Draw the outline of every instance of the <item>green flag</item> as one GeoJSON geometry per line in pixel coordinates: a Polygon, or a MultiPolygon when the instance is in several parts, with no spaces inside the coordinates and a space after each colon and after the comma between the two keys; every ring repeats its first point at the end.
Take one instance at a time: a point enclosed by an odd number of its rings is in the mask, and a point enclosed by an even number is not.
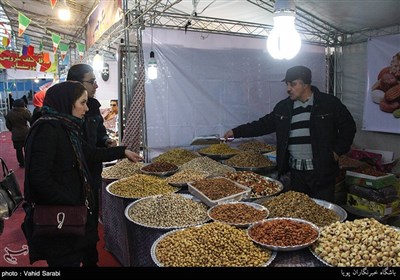
{"type": "Polygon", "coordinates": [[[42,52],[43,50],[43,40],[41,40],[39,46],[39,51],[42,52]]]}
{"type": "Polygon", "coordinates": [[[30,19],[24,15],[20,12],[19,11],[18,18],[19,24],[18,35],[21,36],[29,25],[31,21],[31,19],[30,19]]]}
{"type": "Polygon", "coordinates": [[[85,50],[85,45],[80,43],[77,43],[78,52],[80,57],[81,62],[82,62],[85,50]]]}
{"type": "Polygon", "coordinates": [[[59,44],[61,40],[61,37],[58,35],[54,33],[52,33],[53,49],[54,54],[57,50],[59,44]]]}
{"type": "Polygon", "coordinates": [[[69,46],[69,45],[62,43],[61,44],[60,42],[59,47],[61,53],[61,57],[63,61],[67,53],[69,46]]]}

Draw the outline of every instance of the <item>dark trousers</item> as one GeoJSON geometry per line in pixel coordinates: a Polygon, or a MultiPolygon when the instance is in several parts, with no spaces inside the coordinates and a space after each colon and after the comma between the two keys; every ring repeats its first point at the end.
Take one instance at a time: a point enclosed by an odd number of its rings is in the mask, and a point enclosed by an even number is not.
{"type": "Polygon", "coordinates": [[[16,151],[16,156],[20,166],[24,166],[25,161],[24,158],[24,151],[23,153],[24,146],[24,142],[22,141],[14,141],[13,144],[14,148],[16,151]]]}
{"type": "Polygon", "coordinates": [[[290,190],[304,193],[308,195],[309,197],[319,199],[325,200],[329,202],[334,203],[335,182],[335,178],[330,179],[325,177],[325,182],[321,184],[315,171],[312,170],[310,171],[291,169],[290,174],[291,172],[291,185],[290,190]]]}

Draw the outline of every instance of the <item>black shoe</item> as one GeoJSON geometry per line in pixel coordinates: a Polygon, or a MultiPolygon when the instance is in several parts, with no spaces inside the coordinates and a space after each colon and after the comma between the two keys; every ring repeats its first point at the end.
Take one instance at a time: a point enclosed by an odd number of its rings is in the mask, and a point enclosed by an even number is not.
{"type": "Polygon", "coordinates": [[[18,165],[22,168],[24,168],[25,167],[23,163],[21,163],[18,165]]]}

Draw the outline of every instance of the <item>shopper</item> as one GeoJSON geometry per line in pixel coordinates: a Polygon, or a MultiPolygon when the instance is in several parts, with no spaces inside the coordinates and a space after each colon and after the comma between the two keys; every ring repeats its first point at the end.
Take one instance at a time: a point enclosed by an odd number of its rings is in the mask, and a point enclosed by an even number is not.
{"type": "Polygon", "coordinates": [[[97,226],[97,214],[95,210],[96,202],[92,192],[93,183],[88,167],[88,163],[114,160],[126,157],[132,161],[143,160],[140,156],[122,146],[103,149],[93,147],[89,145],[81,138],[83,117],[88,110],[87,104],[88,94],[82,83],[69,81],[57,84],[48,89],[42,108],[43,116],[35,122],[28,135],[26,143],[26,162],[25,183],[24,187],[26,203],[24,207],[26,211],[26,216],[22,227],[28,242],[30,262],[33,263],[38,260],[46,260],[49,266],[80,266],[85,257],[87,248],[96,244],[98,239],[97,226]],[[36,204],[51,205],[84,205],[86,197],[82,188],[86,186],[88,212],[85,237],[72,236],[54,237],[49,238],[45,237],[32,236],[33,225],[32,220],[32,205],[36,204]]]}
{"type": "Polygon", "coordinates": [[[24,148],[24,142],[29,130],[29,125],[32,116],[30,111],[26,108],[25,103],[22,99],[18,99],[13,102],[13,107],[8,113],[5,118],[6,120],[6,126],[12,135],[13,146],[16,151],[16,157],[19,163],[19,167],[24,167],[25,163],[23,150],[24,148]]]}
{"type": "Polygon", "coordinates": [[[34,94],[33,99],[33,101],[34,109],[32,114],[31,125],[39,118],[41,117],[41,109],[43,105],[43,101],[46,93],[46,90],[42,90],[34,94]]]}
{"type": "Polygon", "coordinates": [[[102,114],[104,121],[104,125],[106,128],[115,132],[116,130],[116,126],[118,114],[118,100],[111,100],[110,103],[110,108],[106,109],[102,114]]]}
{"type": "Polygon", "coordinates": [[[334,198],[335,179],[339,172],[338,158],[349,151],[356,132],[356,125],[349,111],[337,97],[319,91],[315,86],[311,86],[311,70],[304,66],[296,66],[287,70],[285,78],[281,81],[286,82],[289,97],[281,101],[274,107],[273,111],[256,121],[241,125],[225,133],[224,138],[254,137],[276,132],[277,144],[277,166],[279,177],[289,171],[291,179],[290,189],[308,194],[310,197],[317,198],[333,202],[334,198]]]}
{"type": "MultiPolygon", "coordinates": [[[[87,105],[89,109],[85,116],[85,121],[83,127],[83,131],[84,139],[91,145],[95,147],[112,147],[117,145],[117,142],[109,137],[107,133],[102,115],[100,113],[100,103],[95,97],[96,91],[98,87],[93,69],[89,64],[75,64],[69,70],[67,76],[67,80],[81,82],[85,87],[88,93],[88,100],[87,105]]],[[[96,206],[95,204],[96,211],[96,215],[98,215],[99,201],[99,191],[102,185],[102,179],[101,175],[103,166],[101,162],[89,163],[88,167],[93,178],[93,191],[95,195],[96,206]]],[[[93,244],[92,248],[88,248],[84,263],[85,266],[96,266],[98,259],[96,244],[93,244]]]]}

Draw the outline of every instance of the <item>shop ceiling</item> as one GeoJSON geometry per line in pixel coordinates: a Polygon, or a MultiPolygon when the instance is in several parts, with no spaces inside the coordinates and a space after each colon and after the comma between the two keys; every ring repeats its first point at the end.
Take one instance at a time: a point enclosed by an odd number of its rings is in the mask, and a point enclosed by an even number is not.
{"type": "MultiPolygon", "coordinates": [[[[136,31],[151,26],[157,28],[164,28],[202,32],[261,38],[266,38],[272,28],[273,20],[274,1],[258,0],[242,0],[238,1],[224,0],[207,1],[199,0],[121,0],[127,12],[125,18],[111,28],[90,48],[89,53],[93,53],[97,50],[102,50],[106,53],[115,53],[121,38],[128,39],[130,44],[136,44],[136,31]]],[[[400,14],[400,6],[398,0],[295,0],[297,10],[296,25],[304,42],[324,46],[342,46],[366,41],[370,37],[394,34],[400,33],[400,26],[398,18],[400,14]]],[[[31,37],[31,45],[38,46],[42,38],[45,50],[52,51],[51,32],[60,34],[63,42],[69,43],[73,49],[75,42],[85,43],[85,25],[90,14],[99,2],[99,0],[65,0],[72,13],[71,19],[68,23],[60,21],[57,17],[57,9],[64,1],[58,0],[56,7],[52,10],[49,0],[1,0],[0,22],[10,25],[15,34],[18,34],[18,12],[22,12],[33,21],[24,33],[31,37]]],[[[17,49],[24,44],[24,38],[16,36],[16,43],[17,49]]],[[[3,29],[0,25],[0,33],[4,33],[3,29]]]]}

